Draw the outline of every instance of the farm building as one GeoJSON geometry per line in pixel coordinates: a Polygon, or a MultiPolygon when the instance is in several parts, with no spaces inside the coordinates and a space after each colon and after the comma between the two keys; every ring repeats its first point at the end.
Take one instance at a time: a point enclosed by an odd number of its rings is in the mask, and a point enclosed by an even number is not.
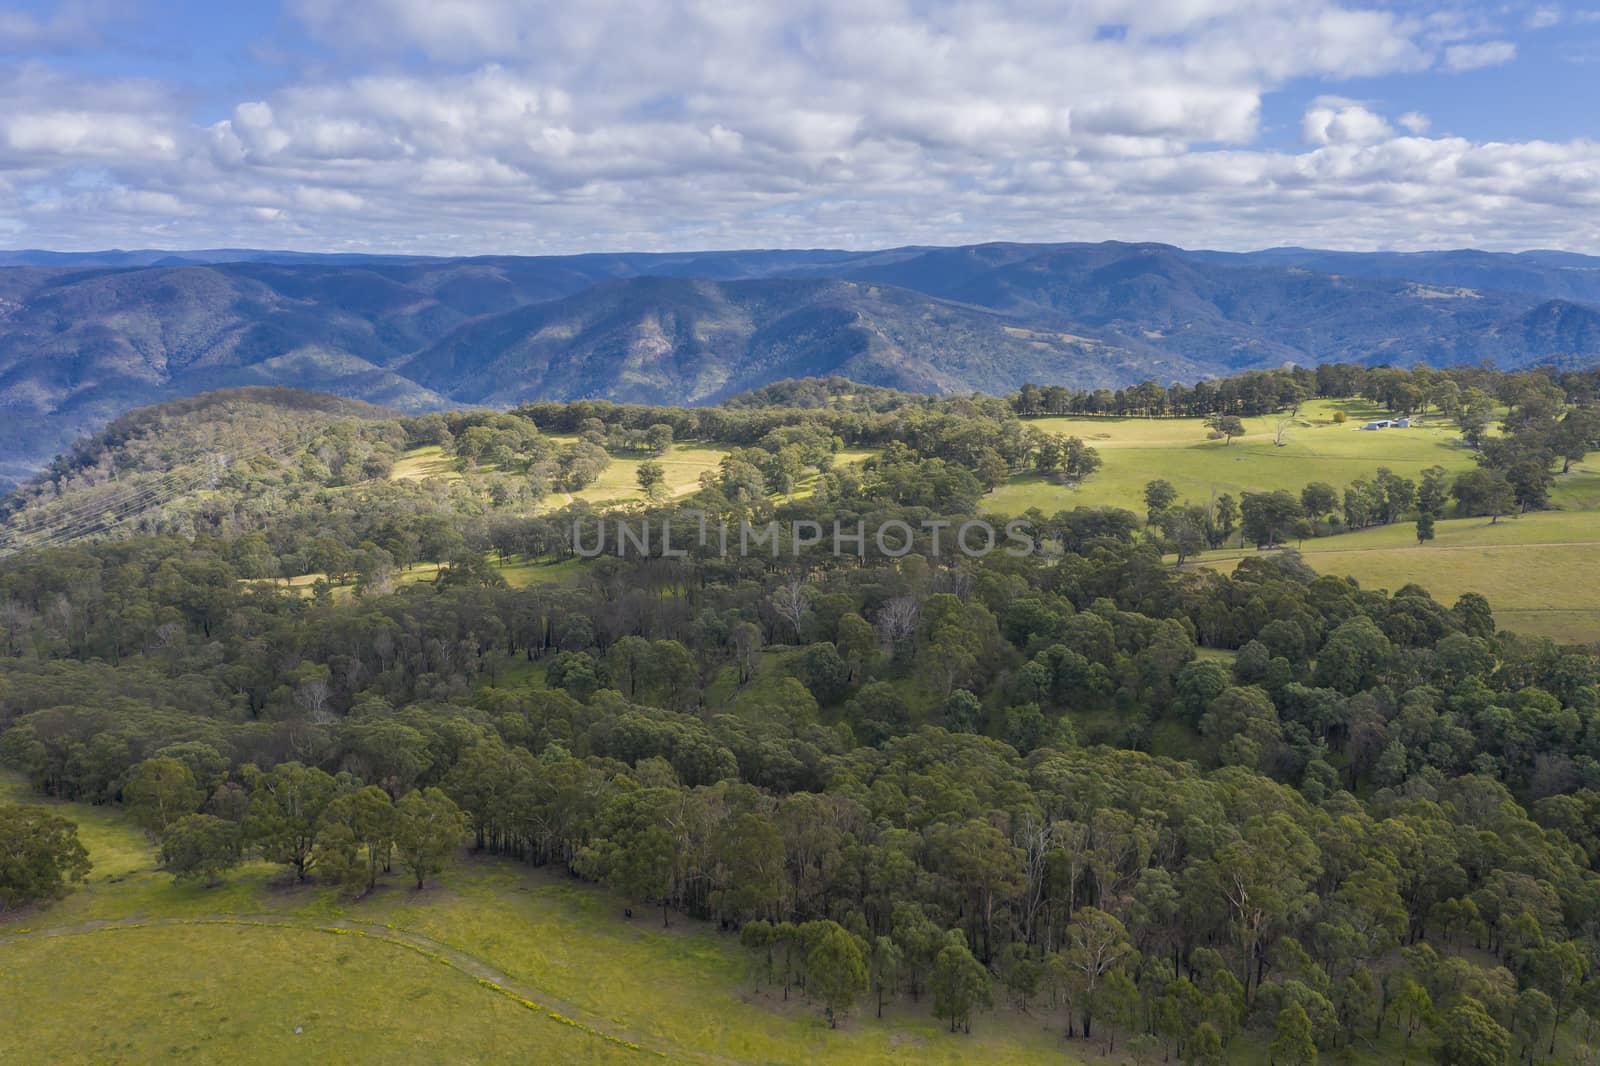
{"type": "Polygon", "coordinates": [[[1410,428],[1410,421],[1408,417],[1403,417],[1398,419],[1388,420],[1376,420],[1368,422],[1362,429],[1366,430],[1379,430],[1391,428],[1410,428]]]}

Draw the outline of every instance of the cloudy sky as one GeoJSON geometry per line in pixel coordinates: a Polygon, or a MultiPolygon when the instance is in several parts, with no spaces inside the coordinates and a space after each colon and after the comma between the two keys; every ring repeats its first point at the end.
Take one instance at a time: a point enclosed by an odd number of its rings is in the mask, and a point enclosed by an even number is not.
{"type": "Polygon", "coordinates": [[[1600,3],[1365,4],[1352,0],[652,0],[549,3],[506,0],[284,0],[281,5],[67,0],[0,5],[0,248],[258,247],[455,254],[748,247],[856,247],[991,240],[1161,240],[1193,247],[1556,247],[1600,252],[1600,3]]]}

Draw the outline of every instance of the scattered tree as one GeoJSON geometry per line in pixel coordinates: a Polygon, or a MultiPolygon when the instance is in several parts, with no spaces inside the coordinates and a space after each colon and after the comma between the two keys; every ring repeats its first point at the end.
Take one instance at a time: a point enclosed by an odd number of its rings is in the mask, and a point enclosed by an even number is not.
{"type": "Polygon", "coordinates": [[[435,876],[445,868],[469,831],[468,819],[446,793],[435,787],[406,793],[396,806],[394,841],[402,862],[416,878],[416,888],[420,890],[428,877],[435,876]]]}
{"type": "Polygon", "coordinates": [[[868,986],[868,968],[858,938],[835,923],[828,922],[806,959],[807,989],[824,1003],[829,1028],[836,1028],[840,1016],[848,1011],[868,986]]]}
{"type": "Polygon", "coordinates": [[[973,1010],[992,1006],[991,978],[987,970],[968,950],[964,937],[959,930],[951,930],[935,960],[929,984],[934,996],[934,1010],[937,1017],[949,1020],[951,1032],[971,1032],[971,1015],[973,1010]]]}
{"type": "Polygon", "coordinates": [[[31,903],[61,897],[67,883],[82,881],[91,868],[87,853],[80,841],[76,824],[39,806],[3,805],[0,809],[0,913],[31,903]]]}
{"type": "Polygon", "coordinates": [[[665,470],[661,463],[651,460],[640,462],[636,470],[636,479],[641,490],[649,497],[654,499],[664,491],[665,470]]]}
{"type": "Polygon", "coordinates": [[[238,826],[211,814],[189,814],[171,824],[162,839],[160,853],[162,867],[172,873],[176,882],[191,881],[206,885],[217,884],[224,873],[238,864],[241,856],[238,826]]]}
{"type": "Polygon", "coordinates": [[[1225,439],[1225,444],[1230,445],[1233,438],[1244,435],[1246,431],[1243,421],[1239,417],[1231,415],[1217,415],[1207,419],[1205,424],[1214,437],[1221,437],[1225,439]]]}
{"type": "Polygon", "coordinates": [[[124,798],[131,819],[152,833],[161,834],[174,822],[191,814],[199,808],[205,795],[197,786],[192,772],[186,764],[169,757],[156,757],[143,761],[134,772],[124,790],[124,798]]]}

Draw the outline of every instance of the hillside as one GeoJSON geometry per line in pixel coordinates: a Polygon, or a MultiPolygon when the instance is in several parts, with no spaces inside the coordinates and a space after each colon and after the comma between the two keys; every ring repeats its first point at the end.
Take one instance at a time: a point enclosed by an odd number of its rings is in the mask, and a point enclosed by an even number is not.
{"type": "Polygon", "coordinates": [[[408,410],[449,407],[455,396],[431,391],[391,369],[394,362],[431,345],[472,318],[567,296],[599,282],[651,272],[740,277],[829,254],[785,253],[584,256],[535,258],[493,257],[455,260],[296,255],[236,252],[164,255],[26,255],[19,258],[49,265],[0,268],[0,411],[7,416],[0,430],[0,480],[20,480],[84,432],[140,405],[212,389],[244,385],[288,385],[336,393],[408,410]]]}
{"type": "Polygon", "coordinates": [[[1147,373],[1183,377],[1202,372],[1199,365],[1083,335],[1023,327],[995,312],[930,298],[908,290],[840,281],[769,280],[730,282],[646,278],[594,287],[573,297],[478,320],[399,367],[418,383],[469,402],[503,404],[540,398],[567,399],[595,395],[631,402],[704,403],[786,378],[835,375],[866,383],[928,393],[1005,392],[1031,380],[1063,381],[1091,387],[1110,387],[1147,373]]]}
{"type": "MultiPolygon", "coordinates": [[[[1285,427],[1281,444],[1276,438],[1281,414],[1243,419],[1245,434],[1232,442],[1208,439],[1201,419],[1093,418],[1038,418],[1028,423],[1039,430],[1077,435],[1096,446],[1105,465],[1082,484],[1064,485],[1031,472],[1014,475],[985,498],[985,506],[1003,514],[1020,514],[1032,507],[1049,514],[1074,507],[1120,507],[1136,513],[1146,511],[1145,486],[1157,476],[1172,485],[1182,499],[1202,502],[1228,495],[1284,490],[1298,496],[1312,481],[1333,484],[1341,493],[1383,468],[1417,482],[1433,467],[1453,477],[1476,468],[1474,452],[1461,441],[1458,428],[1442,416],[1419,419],[1407,431],[1368,433],[1349,428],[1386,415],[1382,407],[1359,400],[1317,400],[1303,405],[1285,427]]],[[[1302,537],[1293,544],[1308,566],[1338,578],[1357,578],[1363,588],[1398,589],[1415,582],[1445,601],[1470,590],[1489,596],[1503,625],[1520,633],[1576,641],[1600,641],[1600,612],[1590,583],[1571,579],[1600,567],[1600,467],[1580,462],[1552,479],[1549,508],[1493,523],[1488,517],[1453,517],[1439,522],[1437,540],[1422,545],[1408,522],[1331,535],[1302,537]]],[[[1233,544],[1195,556],[1204,565],[1228,568],[1260,552],[1233,544]]]]}
{"type": "Polygon", "coordinates": [[[1250,368],[1337,361],[1396,364],[1588,365],[1600,352],[1600,270],[1590,258],[1547,253],[1356,254],[1284,249],[1239,255],[1110,242],[1102,244],[1006,244],[865,251],[798,250],[444,259],[215,250],[199,252],[5,253],[0,274],[0,479],[21,480],[80,435],[139,405],[219,387],[280,384],[323,390],[408,411],[549,397],[601,397],[652,402],[702,403],[798,375],[833,375],[929,393],[1004,392],[1027,381],[1093,387],[1212,377],[1250,368]]]}
{"type": "MultiPolygon", "coordinates": [[[[1020,246],[932,251],[902,262],[856,270],[852,276],[915,287],[941,297],[995,309],[1017,319],[1097,332],[1129,348],[1188,360],[1212,375],[1253,367],[1338,361],[1451,363],[1476,350],[1475,339],[1529,306],[1527,297],[1490,291],[1447,291],[1403,281],[1376,280],[1290,267],[1218,266],[1197,260],[1170,246],[1106,244],[1035,250],[1020,246]]],[[[1536,344],[1504,347],[1503,360],[1517,364],[1543,353],[1536,344]]],[[[1153,368],[1147,376],[1169,380],[1153,368]]]]}
{"type": "Polygon", "coordinates": [[[1541,298],[1600,303],[1600,257],[1553,251],[1530,251],[1518,253],[1488,252],[1471,249],[1419,252],[1344,252],[1299,248],[1279,248],[1247,253],[1192,251],[1188,257],[1204,262],[1261,267],[1287,267],[1359,277],[1409,280],[1433,285],[1501,291],[1541,298]]]}
{"type": "MultiPolygon", "coordinates": [[[[50,809],[78,823],[94,868],[87,884],[70,899],[19,927],[0,922],[0,1004],[55,1061],[159,1059],[181,1045],[190,1061],[224,1063],[261,1055],[345,1061],[370,1059],[375,1027],[390,1047],[449,1049],[448,1061],[504,1061],[510,1056],[536,1062],[725,1064],[729,1061],[849,1065],[898,1063],[897,1046],[910,1041],[939,1048],[929,1062],[976,1062],[971,1047],[946,1039],[937,1020],[911,1003],[892,1006],[883,1020],[865,1018],[825,1043],[810,1006],[740,980],[747,964],[737,942],[706,922],[617,921],[624,901],[485,856],[459,864],[442,884],[417,894],[398,881],[356,905],[325,883],[286,891],[270,863],[250,863],[227,887],[173,886],[150,839],[119,810],[65,802],[50,809]],[[101,993],[117,997],[118,1011],[79,1025],[45,1021],[68,1014],[83,969],[94,968],[101,993]],[[196,958],[206,960],[205,976],[195,974],[196,958]]],[[[1064,1052],[1039,1015],[1005,1010],[983,1019],[983,1062],[1021,1066],[1047,1055],[1064,1066],[1081,1066],[1091,1057],[1064,1052]]],[[[0,803],[33,801],[19,782],[0,772],[0,803]]]]}
{"type": "MultiPolygon", "coordinates": [[[[9,1037],[48,1060],[362,1058],[378,1039],[416,1059],[813,1063],[1182,1061],[1284,1063],[1284,1033],[1298,1034],[1296,1057],[1364,1066],[1451,1056],[1467,1030],[1559,1066],[1593,1061],[1587,1003],[1600,942],[1588,918],[1599,889],[1600,618],[1592,608],[1600,493],[1600,371],[1521,375],[1348,366],[1250,372],[1201,388],[1084,392],[921,400],[833,380],[794,381],[696,408],[581,401],[410,415],[289,389],[238,389],[167,402],[117,419],[15,495],[0,562],[0,824],[10,862],[0,864],[0,1005],[9,1037]],[[965,531],[1013,517],[1030,551],[975,550],[965,531]],[[770,546],[719,541],[713,522],[775,528],[770,546]],[[1361,432],[1382,402],[1405,405],[1409,428],[1361,432]],[[119,1009],[82,1014],[83,972],[119,1009]],[[588,549],[603,524],[657,533],[588,549]],[[858,526],[859,551],[802,531],[858,526]]],[[[742,286],[686,286],[714,311],[760,309],[742,286]]]]}
{"type": "Polygon", "coordinates": [[[0,552],[70,543],[86,537],[127,536],[160,528],[204,532],[214,521],[238,530],[243,512],[259,516],[279,512],[304,490],[353,484],[385,475],[407,442],[398,412],[351,399],[287,388],[248,387],[220,390],[144,408],[122,415],[99,432],[81,440],[0,502],[0,516],[5,522],[0,552]],[[223,500],[239,510],[224,518],[223,500]]]}

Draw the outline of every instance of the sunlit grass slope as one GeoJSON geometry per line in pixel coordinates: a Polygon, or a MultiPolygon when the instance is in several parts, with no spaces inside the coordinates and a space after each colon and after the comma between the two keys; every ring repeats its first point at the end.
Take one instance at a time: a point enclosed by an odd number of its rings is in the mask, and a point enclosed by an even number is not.
{"type": "Polygon", "coordinates": [[[1018,476],[994,491],[984,502],[999,513],[1019,513],[1035,506],[1048,513],[1077,506],[1117,506],[1143,514],[1145,484],[1159,477],[1172,483],[1182,498],[1202,503],[1217,494],[1288,489],[1296,492],[1312,481],[1325,481],[1341,488],[1356,478],[1369,478],[1383,465],[1406,477],[1418,478],[1421,470],[1436,465],[1458,471],[1474,466],[1471,451],[1458,443],[1455,427],[1441,419],[1425,420],[1417,428],[1366,432],[1358,428],[1370,419],[1390,417],[1386,412],[1359,401],[1316,401],[1305,404],[1284,426],[1284,445],[1276,444],[1279,415],[1244,419],[1247,433],[1229,443],[1209,440],[1202,419],[1086,418],[1039,418],[1028,423],[1041,430],[1078,436],[1098,450],[1104,464],[1099,472],[1078,486],[1063,486],[1032,475],[1018,476]],[[1345,424],[1332,421],[1336,410],[1346,412],[1345,424]]]}
{"type": "MultiPolygon", "coordinates": [[[[152,845],[111,810],[66,804],[58,810],[75,821],[96,865],[88,881],[59,903],[0,925],[0,1061],[56,1062],[169,1060],[228,1063],[288,1061],[818,1063],[1080,1062],[1042,1018],[1005,1010],[977,1017],[972,1036],[947,1034],[924,1001],[891,1009],[880,1022],[863,1006],[837,1031],[828,1030],[816,1005],[753,986],[737,939],[680,916],[665,930],[654,912],[626,921],[617,900],[598,888],[497,860],[469,860],[419,894],[397,877],[360,903],[346,903],[325,887],[284,888],[277,868],[253,862],[216,888],[175,886],[156,866],[152,845]]],[[[9,777],[0,784],[0,800],[35,802],[9,777]]]]}
{"type": "MultiPolygon", "coordinates": [[[[1546,511],[1490,523],[1488,519],[1450,519],[1436,523],[1436,540],[1419,546],[1413,522],[1301,542],[1298,546],[1306,562],[1321,573],[1354,578],[1365,588],[1396,590],[1412,582],[1429,590],[1436,600],[1449,604],[1465,592],[1477,592],[1489,599],[1501,628],[1566,641],[1600,641],[1600,512],[1546,511]]],[[[1197,562],[1226,570],[1256,552],[1253,548],[1205,553],[1197,562]]]]}

